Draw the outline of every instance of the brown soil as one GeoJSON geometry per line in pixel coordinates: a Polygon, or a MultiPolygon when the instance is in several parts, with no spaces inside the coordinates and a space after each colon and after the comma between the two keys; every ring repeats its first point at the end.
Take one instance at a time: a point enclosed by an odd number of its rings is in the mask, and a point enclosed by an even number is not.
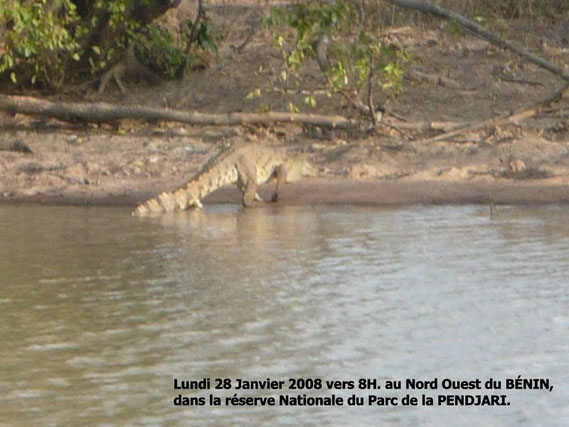
{"type": "MultiPolygon", "coordinates": [[[[286,186],[282,199],[283,204],[328,203],[372,204],[437,203],[569,203],[569,122],[563,105],[557,105],[554,109],[518,124],[472,132],[448,141],[421,144],[421,139],[437,135],[437,131],[384,127],[377,133],[320,130],[289,125],[262,127],[195,127],[170,123],[148,124],[126,120],[114,125],[75,125],[30,117],[0,115],[0,201],[38,201],[51,203],[132,205],[159,192],[172,189],[184,183],[215,150],[217,144],[245,140],[284,146],[306,153],[319,171],[319,177],[286,186]],[[21,152],[27,145],[32,153],[21,152]]],[[[559,86],[559,81],[546,71],[521,61],[513,55],[467,35],[455,36],[439,22],[384,29],[390,38],[404,46],[414,57],[413,70],[442,77],[438,83],[412,78],[406,79],[404,93],[387,104],[388,111],[410,122],[473,122],[486,119],[543,98],[559,86]],[[521,83],[505,78],[506,73],[527,82],[521,83]]],[[[150,87],[142,83],[130,83],[126,100],[115,87],[100,96],[93,89],[80,95],[70,93],[57,96],[51,100],[100,100],[125,104],[156,106],[212,112],[285,110],[290,100],[303,109],[303,95],[284,97],[273,91],[273,70],[279,70],[280,56],[271,48],[269,33],[261,30],[244,50],[218,72],[202,71],[187,78],[150,87]],[[246,95],[259,87],[261,98],[246,99],[246,95]]],[[[507,37],[520,42],[537,54],[560,64],[566,53],[556,26],[508,21],[507,37]]],[[[247,20],[259,15],[259,9],[232,9],[225,5],[212,15],[228,35],[221,50],[240,43],[247,32],[247,20]]],[[[355,115],[339,98],[318,98],[318,113],[355,115]]],[[[236,189],[225,189],[211,195],[205,202],[238,202],[236,189]]],[[[315,66],[307,71],[307,90],[322,84],[315,66]]],[[[194,12],[181,7],[166,18],[176,21],[194,12]]]]}

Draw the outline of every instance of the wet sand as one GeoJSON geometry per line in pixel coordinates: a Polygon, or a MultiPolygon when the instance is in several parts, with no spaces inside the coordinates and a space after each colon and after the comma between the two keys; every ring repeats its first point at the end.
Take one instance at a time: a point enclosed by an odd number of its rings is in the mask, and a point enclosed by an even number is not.
{"type": "MultiPolygon", "coordinates": [[[[359,181],[342,179],[315,178],[287,184],[282,191],[278,204],[286,206],[305,205],[343,205],[376,206],[425,204],[501,204],[516,205],[561,204],[569,203],[569,185],[552,185],[541,183],[494,182],[482,183],[383,181],[359,181]]],[[[4,199],[0,198],[0,203],[37,203],[63,205],[96,206],[133,206],[159,193],[159,189],[128,191],[117,187],[117,193],[74,188],[58,193],[4,199]]],[[[240,204],[240,193],[235,187],[229,186],[216,191],[204,199],[204,204],[232,203],[240,204]]],[[[260,194],[268,199],[273,187],[271,184],[261,186],[260,194]]]]}

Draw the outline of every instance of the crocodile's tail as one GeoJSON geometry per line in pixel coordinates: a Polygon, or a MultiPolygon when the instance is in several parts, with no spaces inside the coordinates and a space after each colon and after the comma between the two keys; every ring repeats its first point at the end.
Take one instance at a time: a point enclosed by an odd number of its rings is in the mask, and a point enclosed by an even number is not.
{"type": "Polygon", "coordinates": [[[149,215],[169,212],[173,212],[177,210],[184,210],[192,206],[202,207],[200,200],[196,197],[191,197],[187,187],[183,187],[171,193],[165,192],[162,193],[156,197],[146,201],[137,206],[133,213],[136,216],[145,216],[149,215]]]}

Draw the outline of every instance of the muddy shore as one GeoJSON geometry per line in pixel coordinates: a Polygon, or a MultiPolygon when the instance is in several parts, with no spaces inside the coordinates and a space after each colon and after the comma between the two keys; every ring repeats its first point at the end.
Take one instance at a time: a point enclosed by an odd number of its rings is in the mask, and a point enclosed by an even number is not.
{"type": "MultiPolygon", "coordinates": [[[[523,62],[516,56],[468,35],[457,36],[434,24],[385,29],[385,33],[414,55],[413,70],[445,79],[425,80],[409,74],[404,83],[404,92],[388,102],[388,119],[395,120],[396,126],[384,126],[376,132],[347,132],[289,125],[214,127],[181,125],[177,123],[147,123],[128,120],[102,125],[64,123],[52,120],[0,113],[0,203],[34,203],[94,206],[132,206],[163,191],[170,191],[184,184],[222,144],[247,141],[284,147],[295,153],[303,153],[318,170],[318,176],[285,186],[279,205],[347,204],[375,206],[417,204],[552,204],[569,203],[569,121],[567,100],[522,122],[477,129],[443,141],[420,143],[444,131],[430,124],[474,123],[488,119],[539,100],[559,86],[559,82],[543,69],[523,62]],[[514,81],[502,79],[497,71],[504,67],[513,70],[520,78],[514,81]]],[[[129,82],[127,97],[112,87],[103,95],[90,88],[84,93],[53,96],[49,100],[70,102],[97,101],[216,113],[236,111],[286,111],[289,100],[310,113],[300,96],[284,98],[274,90],[275,78],[269,71],[258,72],[259,68],[279,70],[281,58],[272,51],[270,34],[261,30],[245,50],[213,77],[207,69],[182,81],[167,82],[154,86],[129,82]],[[247,97],[258,88],[262,97],[247,97]]],[[[523,40],[527,47],[553,61],[561,61],[567,56],[564,44],[540,43],[540,35],[548,32],[538,24],[513,21],[509,27],[509,38],[523,40]]],[[[335,98],[320,97],[317,113],[352,116],[357,115],[335,98]]],[[[205,199],[204,203],[239,203],[239,192],[232,187],[219,190],[205,199]]],[[[306,71],[306,81],[320,81],[315,64],[306,71]]],[[[237,45],[244,32],[234,31],[235,39],[224,42],[237,45]]]]}
{"type": "MultiPolygon", "coordinates": [[[[423,204],[481,204],[512,205],[569,204],[569,186],[519,183],[487,183],[483,184],[436,182],[365,182],[342,179],[329,179],[315,178],[295,183],[289,183],[282,192],[282,196],[277,206],[351,205],[358,206],[389,206],[423,204]]],[[[21,197],[0,198],[0,204],[39,203],[50,205],[100,206],[114,206],[131,207],[155,195],[156,191],[141,191],[137,193],[107,194],[75,189],[53,194],[38,194],[33,196],[21,197]]],[[[240,192],[234,187],[225,187],[204,198],[204,204],[216,204],[223,203],[240,204],[240,192]]],[[[261,187],[260,194],[268,196],[273,188],[269,183],[261,187]]]]}

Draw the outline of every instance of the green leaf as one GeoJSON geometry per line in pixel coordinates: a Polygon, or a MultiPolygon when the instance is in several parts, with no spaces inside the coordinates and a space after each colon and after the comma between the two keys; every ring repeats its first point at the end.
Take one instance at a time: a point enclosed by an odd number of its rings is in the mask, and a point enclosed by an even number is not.
{"type": "Polygon", "coordinates": [[[298,113],[299,111],[297,107],[291,102],[290,101],[287,105],[289,112],[294,113],[298,113]]]}
{"type": "Polygon", "coordinates": [[[304,98],[304,103],[309,105],[313,108],[315,108],[317,104],[316,99],[312,96],[308,96],[304,98]]]}
{"type": "Polygon", "coordinates": [[[250,92],[246,97],[246,99],[250,99],[259,98],[261,97],[261,90],[260,88],[256,88],[256,89],[250,92]]]}

